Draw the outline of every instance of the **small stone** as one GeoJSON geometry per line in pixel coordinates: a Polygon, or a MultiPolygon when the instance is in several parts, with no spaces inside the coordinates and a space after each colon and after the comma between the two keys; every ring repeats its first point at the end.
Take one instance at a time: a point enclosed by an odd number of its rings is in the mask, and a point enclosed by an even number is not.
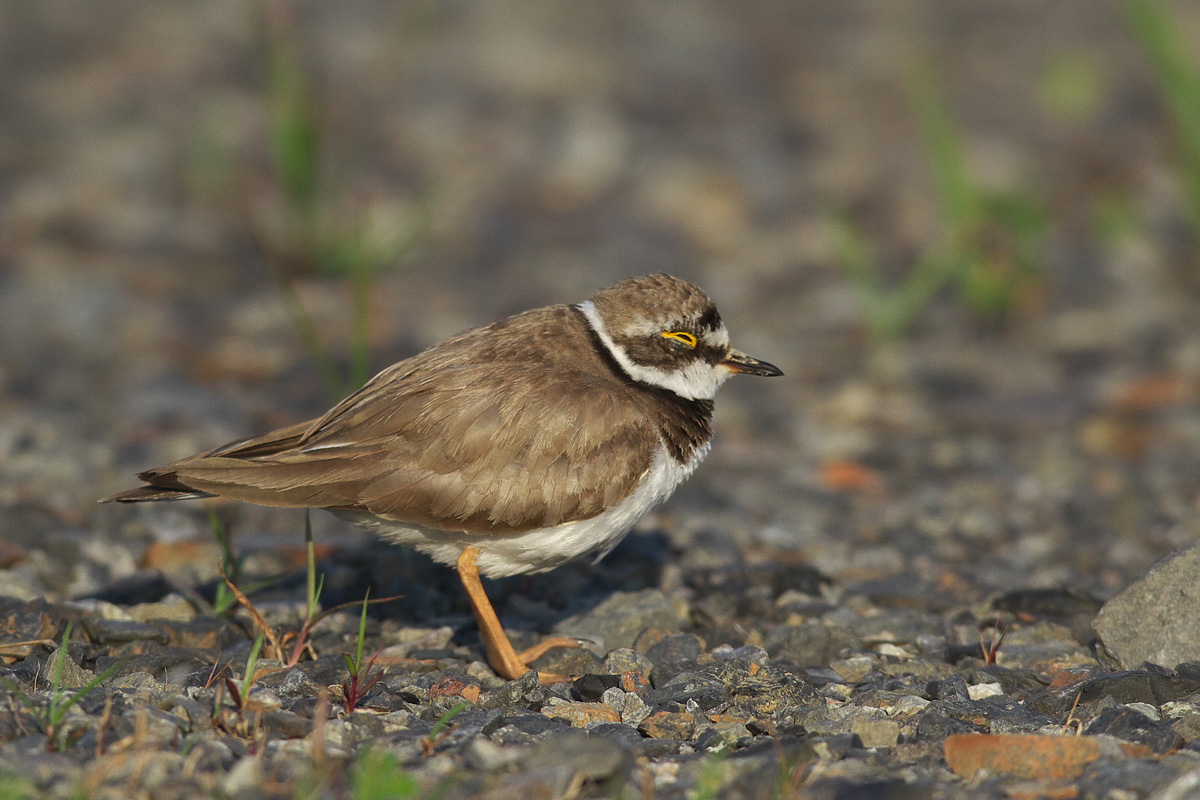
{"type": "Polygon", "coordinates": [[[312,720],[295,713],[281,709],[271,709],[259,714],[259,720],[261,724],[267,731],[269,736],[287,739],[302,739],[311,733],[313,726],[312,720]]]}
{"type": "Polygon", "coordinates": [[[645,694],[651,687],[650,681],[639,672],[633,671],[627,671],[620,675],[619,685],[624,691],[631,692],[641,695],[645,694]]]}
{"type": "Polygon", "coordinates": [[[633,766],[632,760],[621,746],[613,739],[582,734],[571,730],[566,730],[559,736],[539,742],[522,766],[534,770],[548,767],[567,768],[579,777],[592,782],[600,782],[608,778],[628,775],[633,766]]]}
{"type": "Polygon", "coordinates": [[[562,720],[574,727],[583,728],[591,724],[603,722],[621,722],[620,715],[610,707],[602,703],[594,702],[578,702],[564,701],[553,697],[541,710],[541,714],[548,718],[562,720]]]}
{"type": "Polygon", "coordinates": [[[1200,739],[1200,713],[1190,713],[1173,720],[1170,724],[1171,728],[1186,743],[1191,743],[1200,739]]]}
{"type": "Polygon", "coordinates": [[[910,695],[899,699],[890,709],[890,713],[894,716],[905,716],[914,714],[924,710],[930,705],[930,701],[918,696],[910,695]]]}
{"type": "Polygon", "coordinates": [[[170,624],[166,629],[169,639],[169,643],[175,646],[194,648],[202,650],[223,650],[244,639],[244,635],[228,620],[210,616],[197,616],[192,619],[170,624]]]}
{"type": "Polygon", "coordinates": [[[964,678],[957,674],[943,680],[931,682],[927,685],[925,691],[932,700],[969,700],[969,688],[964,678]]]}
{"type": "Polygon", "coordinates": [[[601,662],[587,647],[556,647],[549,650],[530,665],[539,671],[567,676],[595,674],[601,671],[601,662]]]}
{"type": "Polygon", "coordinates": [[[609,674],[596,674],[586,674],[575,680],[572,684],[574,690],[579,699],[586,702],[601,700],[603,695],[618,685],[620,679],[617,675],[609,674]]]}
{"type": "Polygon", "coordinates": [[[1140,800],[1147,797],[1156,800],[1193,800],[1197,797],[1200,784],[1197,771],[1190,764],[1185,773],[1180,774],[1180,765],[1172,765],[1164,760],[1159,762],[1131,758],[1118,760],[1102,760],[1090,765],[1076,785],[1076,798],[1103,798],[1107,800],[1140,800]]]}
{"type": "Polygon", "coordinates": [[[155,676],[145,671],[132,671],[113,679],[110,684],[112,688],[158,691],[162,686],[155,676]]]}
{"type": "Polygon", "coordinates": [[[87,620],[86,625],[90,638],[98,644],[108,646],[117,645],[140,641],[151,641],[166,644],[171,640],[168,633],[162,626],[128,620],[101,619],[87,620]]]}
{"type": "Polygon", "coordinates": [[[724,685],[709,675],[698,673],[682,672],[665,685],[648,693],[646,699],[649,704],[659,707],[682,706],[690,704],[705,710],[710,710],[728,701],[728,693],[724,685]]]}
{"type": "Polygon", "coordinates": [[[488,772],[507,767],[520,761],[525,755],[523,748],[515,747],[503,747],[484,737],[476,737],[468,744],[464,754],[464,760],[469,768],[484,772],[488,772]]]}
{"type": "Polygon", "coordinates": [[[282,705],[282,701],[276,693],[265,687],[261,686],[252,686],[248,696],[244,699],[245,709],[252,711],[264,711],[278,708],[282,705]]]}
{"type": "Polygon", "coordinates": [[[999,683],[982,683],[968,686],[968,697],[972,700],[980,700],[984,698],[1004,695],[1003,689],[999,683]]]}
{"type": "Polygon", "coordinates": [[[855,656],[847,659],[836,659],[830,662],[830,668],[835,672],[847,683],[856,683],[862,680],[874,669],[875,660],[868,656],[855,656]]]}
{"type": "Polygon", "coordinates": [[[196,582],[217,576],[216,565],[221,564],[222,554],[219,544],[211,538],[199,540],[169,541],[157,541],[150,544],[141,557],[138,567],[145,570],[155,570],[181,579],[188,582],[196,582]]]}
{"type": "Polygon", "coordinates": [[[627,725],[636,726],[653,713],[653,709],[647,705],[639,694],[630,692],[625,694],[624,705],[621,711],[621,722],[627,725]]]}
{"type": "Polygon", "coordinates": [[[681,633],[665,635],[649,649],[646,655],[654,665],[650,682],[655,686],[662,686],[682,672],[695,669],[698,658],[705,648],[703,640],[693,634],[681,633]]]}
{"type": "Polygon", "coordinates": [[[70,655],[69,648],[64,652],[61,648],[57,649],[51,654],[46,663],[46,668],[52,676],[54,670],[58,670],[58,659],[62,659],[60,687],[68,689],[82,687],[93,678],[93,673],[80,667],[70,655]]]}
{"type": "Polygon", "coordinates": [[[626,692],[618,687],[614,686],[606,690],[599,700],[619,714],[623,711],[626,701],[626,692]]]}
{"type": "Polygon", "coordinates": [[[244,756],[220,779],[220,786],[222,794],[229,797],[252,797],[258,790],[262,782],[262,776],[260,766],[260,759],[254,756],[244,756]]]}
{"type": "Polygon", "coordinates": [[[650,738],[679,740],[683,741],[690,740],[695,728],[695,718],[691,713],[662,711],[650,715],[642,721],[638,727],[639,731],[650,738]]]}
{"type": "Polygon", "coordinates": [[[1151,720],[1156,722],[1161,720],[1161,716],[1157,708],[1147,703],[1136,702],[1126,704],[1126,707],[1141,714],[1151,720]]]}
{"type": "Polygon", "coordinates": [[[852,722],[850,728],[851,732],[859,737],[864,748],[885,747],[894,747],[897,743],[900,731],[900,724],[890,719],[881,719],[859,718],[852,722]]]}
{"type": "MultiPolygon", "coordinates": [[[[41,598],[25,601],[0,596],[0,631],[8,641],[33,641],[41,639],[56,638],[56,633],[61,634],[56,622],[57,614],[51,615],[51,608],[45,600],[41,598]]],[[[4,592],[0,588],[0,595],[4,592]]]]}
{"type": "Polygon", "coordinates": [[[696,750],[715,752],[725,751],[735,746],[741,741],[749,739],[751,735],[743,723],[734,721],[727,721],[708,726],[696,739],[696,750]]]}
{"type": "Polygon", "coordinates": [[[768,634],[765,647],[771,656],[781,661],[803,667],[816,666],[827,666],[842,650],[858,645],[857,640],[845,630],[819,621],[814,621],[793,625],[779,626],[768,634]]]}
{"type": "Polygon", "coordinates": [[[428,696],[428,700],[432,702],[440,698],[460,698],[471,703],[477,703],[480,696],[480,687],[475,683],[455,677],[447,677],[430,687],[428,696]]]}
{"type": "Polygon", "coordinates": [[[638,674],[644,679],[648,681],[654,664],[643,654],[630,648],[618,648],[610,651],[603,660],[601,672],[607,674],[625,675],[631,672],[638,674]]]}
{"type": "Polygon", "coordinates": [[[317,697],[320,687],[307,676],[303,671],[293,668],[287,672],[277,686],[276,690],[281,697],[317,697]]]}
{"type": "Polygon", "coordinates": [[[195,607],[179,594],[172,594],[157,602],[136,604],[126,609],[130,618],[136,621],[147,622],[158,620],[167,620],[175,623],[188,621],[194,619],[197,615],[195,607]]]}

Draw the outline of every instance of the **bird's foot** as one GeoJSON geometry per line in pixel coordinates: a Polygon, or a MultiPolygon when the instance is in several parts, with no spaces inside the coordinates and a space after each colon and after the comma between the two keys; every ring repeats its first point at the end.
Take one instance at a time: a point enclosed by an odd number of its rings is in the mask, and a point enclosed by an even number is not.
{"type": "MultiPolygon", "coordinates": [[[[561,637],[552,637],[518,653],[511,649],[511,644],[506,648],[507,641],[494,643],[488,650],[488,661],[498,675],[508,680],[515,680],[534,668],[530,664],[555,647],[579,648],[580,644],[577,640],[561,637]]],[[[574,679],[570,676],[538,670],[539,681],[543,685],[566,682],[574,679]]]]}

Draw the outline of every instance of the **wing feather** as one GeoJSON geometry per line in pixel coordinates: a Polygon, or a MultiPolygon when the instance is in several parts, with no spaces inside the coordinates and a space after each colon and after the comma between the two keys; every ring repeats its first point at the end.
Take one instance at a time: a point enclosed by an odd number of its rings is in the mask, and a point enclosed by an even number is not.
{"type": "Polygon", "coordinates": [[[361,510],[396,521],[483,534],[519,532],[593,517],[628,495],[649,467],[658,435],[628,386],[601,357],[578,312],[561,306],[531,311],[484,328],[465,332],[387,369],[320,418],[233,443],[141,475],[148,484],[176,490],[193,490],[271,506],[313,506],[361,510]]]}

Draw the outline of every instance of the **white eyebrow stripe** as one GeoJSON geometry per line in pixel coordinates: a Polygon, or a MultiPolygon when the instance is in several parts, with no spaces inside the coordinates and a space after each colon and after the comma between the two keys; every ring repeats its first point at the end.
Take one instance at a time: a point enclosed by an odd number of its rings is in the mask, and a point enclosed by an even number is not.
{"type": "Polygon", "coordinates": [[[718,388],[731,374],[727,369],[714,367],[702,360],[694,361],[682,369],[668,370],[636,364],[611,338],[593,303],[589,300],[574,306],[584,315],[592,329],[623,372],[633,380],[668,390],[687,399],[713,399],[718,388]]]}

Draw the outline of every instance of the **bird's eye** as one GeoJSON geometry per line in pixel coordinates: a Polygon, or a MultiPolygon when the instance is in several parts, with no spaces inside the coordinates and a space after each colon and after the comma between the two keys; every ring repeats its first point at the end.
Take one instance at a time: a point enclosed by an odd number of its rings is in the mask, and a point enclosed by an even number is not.
{"type": "Polygon", "coordinates": [[[696,337],[692,334],[684,331],[663,331],[661,336],[684,345],[689,348],[695,348],[698,342],[696,337]]]}

